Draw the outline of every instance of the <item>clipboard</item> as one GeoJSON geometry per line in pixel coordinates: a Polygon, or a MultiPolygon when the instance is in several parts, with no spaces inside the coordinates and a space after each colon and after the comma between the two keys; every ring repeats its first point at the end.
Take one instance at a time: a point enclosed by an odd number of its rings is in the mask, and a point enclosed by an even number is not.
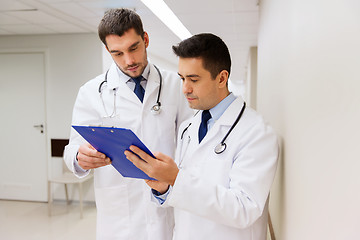
{"type": "Polygon", "coordinates": [[[155,158],[155,157],[151,152],[145,145],[135,134],[132,130],[123,128],[106,127],[84,126],[75,126],[71,126],[89,143],[98,151],[103,153],[111,159],[114,167],[122,176],[132,178],[155,180],[139,169],[131,162],[127,159],[124,153],[125,149],[126,150],[132,151],[128,148],[132,145],[135,145],[151,156],[155,158]]]}

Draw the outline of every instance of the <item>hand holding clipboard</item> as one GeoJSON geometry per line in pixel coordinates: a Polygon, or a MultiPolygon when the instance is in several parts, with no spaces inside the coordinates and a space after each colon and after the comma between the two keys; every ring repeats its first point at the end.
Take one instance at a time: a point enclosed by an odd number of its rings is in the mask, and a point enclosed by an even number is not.
{"type": "Polygon", "coordinates": [[[127,159],[124,153],[125,149],[130,151],[129,147],[133,145],[137,146],[151,156],[155,158],[151,152],[145,145],[130,129],[107,127],[78,126],[77,126],[72,126],[78,133],[98,151],[103,153],[111,159],[114,167],[122,176],[127,177],[134,178],[156,180],[151,178],[127,159]]]}

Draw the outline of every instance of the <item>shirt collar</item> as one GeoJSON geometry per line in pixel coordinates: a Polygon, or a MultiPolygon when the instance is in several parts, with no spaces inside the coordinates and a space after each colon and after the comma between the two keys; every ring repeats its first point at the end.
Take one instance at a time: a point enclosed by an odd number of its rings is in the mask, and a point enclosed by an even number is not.
{"type": "MultiPolygon", "coordinates": [[[[120,80],[126,83],[131,80],[131,77],[130,77],[124,73],[118,68],[120,67],[117,67],[117,70],[120,80]]],[[[144,70],[142,74],[143,78],[145,78],[147,80],[149,76],[150,72],[150,64],[148,63],[144,70]]]]}
{"type": "Polygon", "coordinates": [[[219,119],[225,111],[231,104],[236,98],[234,94],[232,93],[230,93],[230,94],[214,107],[213,108],[209,110],[211,114],[211,116],[214,120],[215,121],[219,119]]]}

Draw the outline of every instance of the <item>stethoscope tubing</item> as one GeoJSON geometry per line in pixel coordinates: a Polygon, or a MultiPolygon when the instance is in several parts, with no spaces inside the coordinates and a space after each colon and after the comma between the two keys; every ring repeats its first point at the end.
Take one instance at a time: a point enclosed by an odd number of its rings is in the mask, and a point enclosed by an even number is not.
{"type": "Polygon", "coordinates": [[[102,92],[102,88],[105,83],[107,83],[107,77],[109,70],[107,70],[105,74],[105,76],[104,81],[101,82],[99,86],[98,92],[101,94],[102,92]]]}
{"type": "MultiPolygon", "coordinates": [[[[153,65],[157,71],[158,73],[160,82],[159,89],[157,97],[156,104],[152,106],[151,111],[154,113],[159,113],[161,108],[160,95],[161,95],[162,85],[162,75],[160,71],[156,65],[153,65]]],[[[103,81],[100,83],[98,91],[102,100],[103,102],[102,96],[102,89],[105,83],[106,85],[107,81],[107,77],[109,70],[107,70],[105,74],[105,76],[104,81],[103,81]]],[[[113,89],[114,93],[114,98],[116,98],[116,88],[113,89]]],[[[108,117],[112,117],[116,111],[115,109],[112,114],[108,117]]],[[[115,99],[114,101],[114,108],[115,108],[116,108],[115,103],[115,99]]],[[[103,101],[104,109],[105,107],[105,105],[103,101]]],[[[105,110],[106,112],[106,109],[105,110]]]]}
{"type": "MultiPolygon", "coordinates": [[[[233,130],[234,128],[238,123],[242,116],[244,112],[246,107],[246,103],[244,101],[244,103],[241,110],[236,119],[224,137],[219,144],[217,144],[214,150],[214,151],[216,154],[220,154],[225,151],[227,146],[225,142],[229,135],[233,130]]],[[[183,141],[183,138],[184,134],[188,129],[191,125],[193,123],[189,123],[189,124],[183,131],[181,135],[180,140],[183,141]]],[[[195,116],[199,111],[194,115],[195,116]]]]}
{"type": "Polygon", "coordinates": [[[160,82],[159,89],[157,97],[157,102],[156,100],[157,104],[156,105],[160,108],[161,106],[160,97],[162,85],[162,73],[161,75],[160,71],[156,65],[153,65],[157,71],[158,73],[160,82]]]}

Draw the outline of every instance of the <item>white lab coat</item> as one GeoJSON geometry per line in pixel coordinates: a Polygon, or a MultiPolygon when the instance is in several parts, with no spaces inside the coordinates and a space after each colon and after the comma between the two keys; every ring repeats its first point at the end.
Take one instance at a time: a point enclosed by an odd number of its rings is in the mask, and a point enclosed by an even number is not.
{"type": "MultiPolygon", "coordinates": [[[[177,129],[181,122],[189,117],[194,112],[189,108],[181,90],[181,81],[175,73],[161,71],[163,80],[160,98],[161,106],[161,114],[155,115],[150,112],[151,107],[156,103],[160,80],[159,75],[154,66],[150,64],[150,73],[148,79],[143,104],[124,81],[119,80],[116,64],[113,64],[109,70],[108,75],[107,86],[103,88],[103,99],[109,115],[113,112],[114,102],[113,88],[117,88],[116,103],[118,116],[109,120],[104,124],[113,126],[132,129],[151,151],[161,151],[173,157],[175,150],[177,129]]],[[[150,189],[142,179],[136,179],[124,178],[115,170],[113,166],[109,165],[94,170],[94,181],[97,212],[97,240],[127,240],[131,239],[140,240],[160,239],[165,240],[171,239],[173,224],[173,214],[172,209],[167,210],[159,208],[151,202],[150,189]]],[[[74,107],[72,125],[98,125],[102,123],[101,118],[106,115],[99,93],[99,86],[106,75],[102,74],[80,88],[74,107]]],[[[70,169],[74,171],[74,162],[79,146],[86,141],[73,130],[71,131],[70,143],[65,150],[65,161],[70,169]]]]}
{"type": "Polygon", "coordinates": [[[201,239],[214,240],[224,239],[229,240],[266,240],[267,207],[269,192],[275,173],[278,155],[277,137],[271,128],[266,124],[261,116],[250,108],[246,108],[242,117],[225,142],[227,146],[226,150],[220,154],[214,153],[214,148],[221,141],[235,121],[243,105],[243,100],[239,97],[231,104],[218,121],[217,120],[199,145],[198,140],[198,130],[201,120],[201,111],[193,118],[183,123],[179,130],[178,147],[176,157],[176,161],[179,165],[180,170],[174,185],[164,204],[174,207],[175,220],[174,239],[179,240],[197,240],[201,239]],[[191,122],[191,126],[184,132],[183,141],[179,140],[183,130],[191,122]]]}

